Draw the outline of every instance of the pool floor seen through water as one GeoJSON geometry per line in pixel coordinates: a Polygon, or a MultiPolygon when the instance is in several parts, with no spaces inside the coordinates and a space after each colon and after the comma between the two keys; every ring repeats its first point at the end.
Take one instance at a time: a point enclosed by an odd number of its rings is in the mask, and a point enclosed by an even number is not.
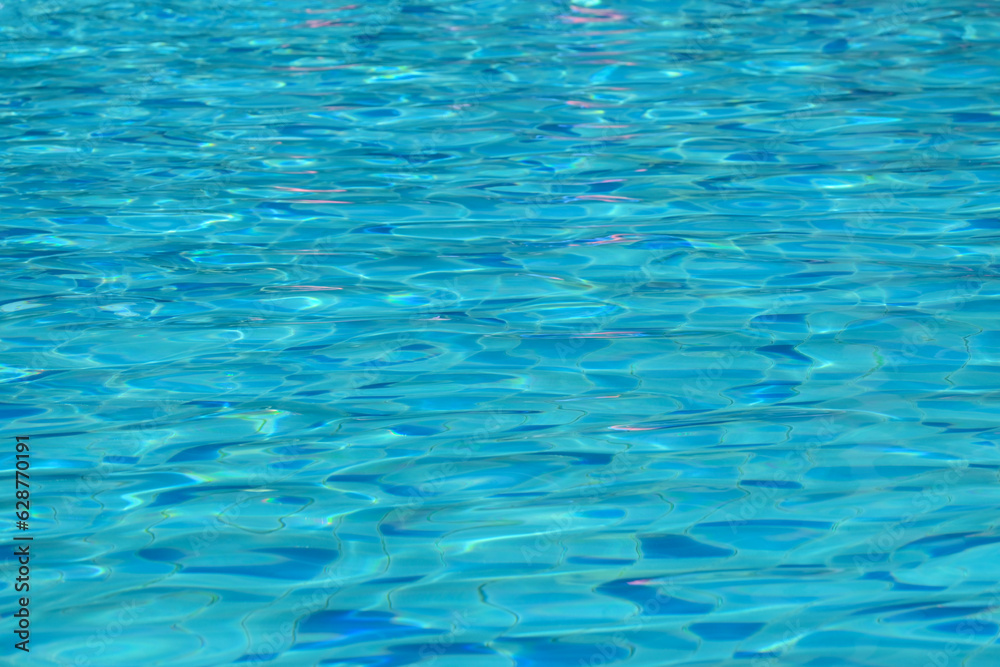
{"type": "Polygon", "coordinates": [[[9,533],[31,538],[30,654],[15,647],[18,560],[5,555],[2,654],[14,665],[45,667],[223,666],[646,667],[991,667],[1000,663],[997,398],[998,326],[1000,14],[990,1],[604,0],[334,3],[251,0],[59,0],[44,5],[17,0],[0,6],[0,168],[4,280],[0,310],[0,398],[8,509],[14,510],[16,435],[30,438],[31,508],[24,526],[9,533]]]}

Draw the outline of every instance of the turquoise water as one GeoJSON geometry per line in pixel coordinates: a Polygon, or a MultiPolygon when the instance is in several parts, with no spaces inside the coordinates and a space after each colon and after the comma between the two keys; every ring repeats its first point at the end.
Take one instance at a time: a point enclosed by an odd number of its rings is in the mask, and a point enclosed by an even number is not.
{"type": "Polygon", "coordinates": [[[839,666],[987,667],[1000,664],[998,555],[998,302],[1000,15],[992,2],[661,1],[333,3],[243,1],[110,2],[4,3],[0,207],[5,263],[0,325],[5,506],[13,507],[14,434],[32,438],[31,656],[12,648],[14,560],[5,554],[2,653],[15,665],[92,667],[270,665],[490,667],[839,666]]]}

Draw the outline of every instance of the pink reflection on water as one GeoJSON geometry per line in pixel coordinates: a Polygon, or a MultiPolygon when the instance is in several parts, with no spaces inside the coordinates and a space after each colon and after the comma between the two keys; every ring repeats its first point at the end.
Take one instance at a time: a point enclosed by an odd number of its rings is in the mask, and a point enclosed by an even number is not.
{"type": "Polygon", "coordinates": [[[313,203],[336,204],[350,204],[353,203],[348,201],[328,200],[286,200],[295,203],[313,203]]]}
{"type": "Polygon", "coordinates": [[[322,71],[347,68],[353,65],[340,65],[321,67],[306,67],[286,66],[288,67],[276,66],[269,68],[272,69],[279,70],[300,71],[306,72],[317,71],[322,71]]]}
{"type": "Polygon", "coordinates": [[[569,338],[595,338],[599,339],[604,338],[612,338],[624,335],[627,336],[636,336],[641,335],[641,332],[635,331],[611,331],[609,332],[602,332],[579,334],[571,336],[569,338]]]}
{"type": "Polygon", "coordinates": [[[559,16],[560,19],[565,22],[577,24],[606,23],[613,22],[617,19],[603,18],[591,18],[585,17],[563,16],[559,16]]]}
{"type": "Polygon", "coordinates": [[[340,287],[318,286],[315,285],[289,285],[285,286],[274,286],[271,290],[300,291],[318,291],[341,290],[344,288],[340,287]]]}
{"type": "Polygon", "coordinates": [[[626,15],[611,9],[590,8],[578,6],[573,6],[571,10],[581,13],[602,16],[609,17],[613,17],[617,19],[622,19],[626,18],[626,15]]]}
{"type": "MultiPolygon", "coordinates": [[[[600,195],[580,195],[573,198],[576,200],[594,200],[612,203],[619,201],[639,201],[638,199],[620,196],[600,195]]],[[[611,235],[615,237],[622,235],[611,235]]],[[[607,241],[611,243],[615,241],[607,241]]]]}
{"type": "Polygon", "coordinates": [[[295,192],[345,192],[348,190],[340,189],[309,189],[299,188],[280,186],[273,186],[277,189],[295,192]]]}
{"type": "Polygon", "coordinates": [[[582,52],[574,55],[581,57],[613,56],[617,56],[624,55],[625,51],[596,51],[592,52],[582,52]]]}
{"type": "Polygon", "coordinates": [[[623,29],[619,30],[592,31],[577,33],[574,33],[583,36],[604,36],[616,34],[620,34],[638,32],[638,29],[623,29]]]}
{"type": "Polygon", "coordinates": [[[578,24],[591,23],[611,23],[623,20],[627,18],[625,14],[609,9],[590,8],[577,6],[572,6],[572,11],[587,16],[580,16],[562,15],[557,17],[566,22],[578,24]]]}
{"type": "MultiPolygon", "coordinates": [[[[625,18],[625,15],[614,13],[611,15],[596,17],[585,17],[564,15],[559,17],[562,20],[569,23],[580,24],[611,23],[619,21],[625,18]]],[[[583,8],[574,7],[573,9],[577,11],[583,8]]]]}
{"type": "Polygon", "coordinates": [[[345,11],[358,8],[361,6],[359,5],[354,4],[336,8],[318,9],[306,9],[304,13],[312,14],[327,13],[345,11]]]}
{"type": "Polygon", "coordinates": [[[317,28],[335,26],[350,25],[346,23],[334,21],[314,19],[307,21],[303,24],[298,25],[293,27],[299,28],[303,27],[310,28],[317,28]]]}
{"type": "Polygon", "coordinates": [[[582,243],[569,244],[570,246],[591,245],[600,245],[632,242],[640,239],[640,236],[632,234],[612,234],[610,236],[582,243]]]}

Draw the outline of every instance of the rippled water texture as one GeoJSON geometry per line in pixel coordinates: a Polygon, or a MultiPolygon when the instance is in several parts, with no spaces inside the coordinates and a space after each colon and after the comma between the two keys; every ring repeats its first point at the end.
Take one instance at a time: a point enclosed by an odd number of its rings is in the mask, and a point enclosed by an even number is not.
{"type": "MultiPolygon", "coordinates": [[[[1000,664],[998,423],[998,128],[1000,11],[994,2],[579,0],[578,4],[504,0],[343,5],[295,0],[126,2],[6,2],[2,16],[2,211],[5,276],[0,313],[6,511],[13,509],[13,434],[32,436],[32,655],[13,650],[11,604],[4,603],[3,654],[40,667],[279,665],[490,667],[838,666],[989,667],[1000,664]]],[[[1,586],[13,594],[9,559],[1,586]]]]}

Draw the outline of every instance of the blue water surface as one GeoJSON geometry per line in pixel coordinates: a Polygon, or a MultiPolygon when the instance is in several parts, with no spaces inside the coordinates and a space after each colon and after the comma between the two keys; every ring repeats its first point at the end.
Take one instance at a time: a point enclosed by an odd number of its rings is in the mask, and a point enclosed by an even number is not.
{"type": "Polygon", "coordinates": [[[998,334],[1000,206],[1000,10],[992,0],[504,0],[400,0],[355,4],[309,0],[6,0],[0,10],[0,219],[5,266],[0,305],[0,408],[6,516],[13,536],[13,435],[31,437],[31,656],[13,648],[15,561],[5,552],[2,655],[13,665],[95,667],[260,665],[361,667],[840,666],[991,667],[1000,664],[998,334]]]}

